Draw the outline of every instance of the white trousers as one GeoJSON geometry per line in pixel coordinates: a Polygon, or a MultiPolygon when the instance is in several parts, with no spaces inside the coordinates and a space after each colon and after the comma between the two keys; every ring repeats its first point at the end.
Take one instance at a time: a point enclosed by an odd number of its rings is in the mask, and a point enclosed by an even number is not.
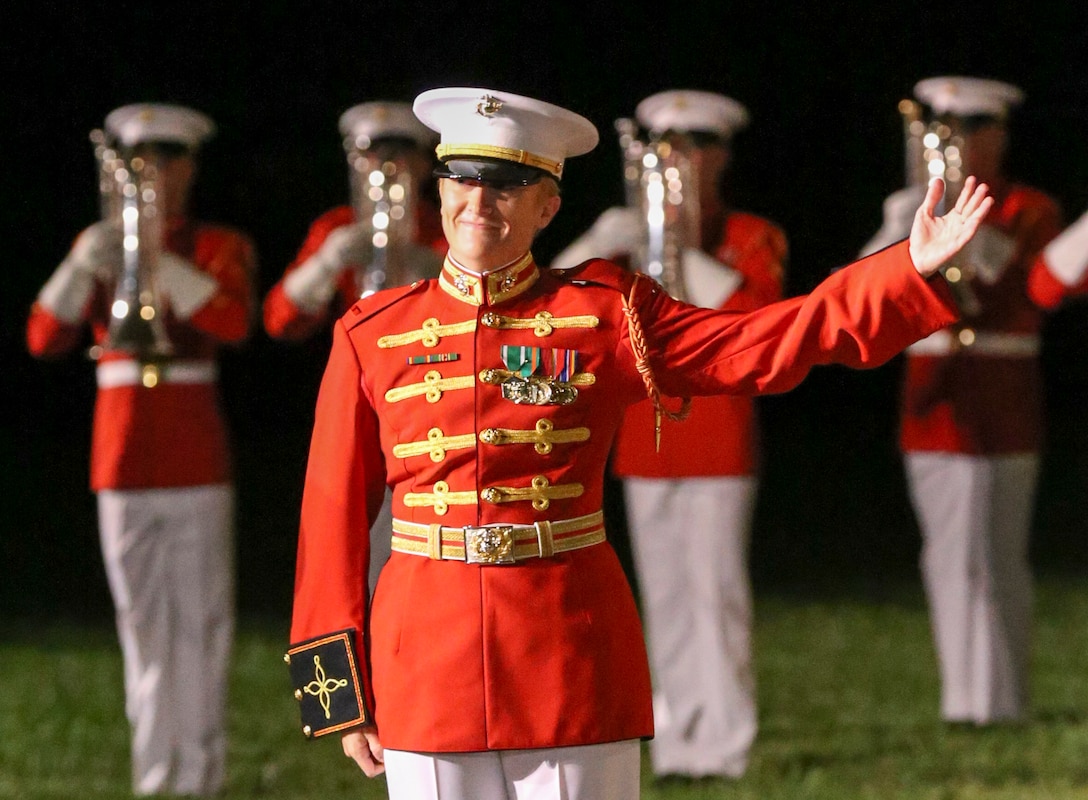
{"type": "Polygon", "coordinates": [[[909,487],[923,537],[921,568],[930,611],[941,678],[941,715],[945,720],[984,723],[1022,718],[1027,706],[1032,607],[1032,578],[1027,555],[1039,461],[1036,455],[986,457],[938,453],[911,453],[906,457],[909,487]]]}
{"type": "Polygon", "coordinates": [[[388,750],[384,752],[389,800],[638,800],[640,789],[640,748],[638,739],[619,742],[572,747],[446,754],[427,754],[388,750]]]}
{"type": "Polygon", "coordinates": [[[755,688],[751,657],[752,598],[748,570],[748,554],[756,481],[750,476],[675,479],[624,479],[627,521],[639,583],[654,685],[655,737],[649,746],[655,774],[714,775],[737,777],[746,771],[749,753],[757,731],[755,688]]]}
{"type": "Polygon", "coordinates": [[[136,795],[159,793],[211,795],[221,787],[225,778],[227,678],[234,623],[233,548],[234,491],[227,485],[129,491],[100,491],[97,498],[102,552],[116,612],[116,621],[123,658],[127,717],[131,725],[133,790],[136,795]]]}

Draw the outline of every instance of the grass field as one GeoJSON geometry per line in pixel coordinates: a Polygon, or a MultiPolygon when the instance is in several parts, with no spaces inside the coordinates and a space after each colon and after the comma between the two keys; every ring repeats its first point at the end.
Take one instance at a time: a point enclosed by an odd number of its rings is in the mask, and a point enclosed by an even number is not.
{"type": "MultiPolygon", "coordinates": [[[[1088,799],[1088,578],[1043,579],[1037,591],[1033,713],[1023,725],[980,729],[949,728],[936,720],[937,682],[927,620],[919,588],[911,583],[882,593],[881,603],[844,596],[797,597],[775,594],[756,598],[756,653],[761,725],[749,772],[741,781],[657,787],[644,769],[643,799],[727,798],[771,800],[953,800],[1088,799]]],[[[0,798],[112,800],[129,796],[127,728],[122,711],[121,664],[111,627],[6,620],[0,628],[0,798]]],[[[232,677],[230,765],[226,798],[351,798],[358,800],[385,797],[383,781],[368,781],[341,755],[337,740],[303,741],[282,660],[286,624],[249,621],[240,626],[232,677]]]]}

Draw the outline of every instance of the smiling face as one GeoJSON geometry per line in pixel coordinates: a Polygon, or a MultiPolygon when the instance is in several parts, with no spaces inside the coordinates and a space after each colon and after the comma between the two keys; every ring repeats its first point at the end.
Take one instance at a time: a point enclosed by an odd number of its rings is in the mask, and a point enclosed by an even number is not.
{"type": "Polygon", "coordinates": [[[442,178],[439,182],[442,224],[452,257],[462,266],[482,274],[510,263],[528,251],[536,234],[548,225],[559,209],[561,202],[556,184],[546,178],[530,185],[499,189],[477,181],[442,178]]]}

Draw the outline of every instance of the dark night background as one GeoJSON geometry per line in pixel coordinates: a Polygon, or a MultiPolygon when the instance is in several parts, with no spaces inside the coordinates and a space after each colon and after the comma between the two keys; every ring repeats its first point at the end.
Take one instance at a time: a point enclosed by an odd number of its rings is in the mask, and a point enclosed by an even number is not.
{"type": "MultiPolygon", "coordinates": [[[[881,200],[902,182],[903,146],[896,104],[921,77],[964,73],[1015,82],[1028,99],[1013,121],[1011,173],[1055,195],[1071,221],[1088,207],[1088,77],[1082,72],[1088,37],[1074,2],[959,4],[814,3],[776,12],[774,3],[672,3],[649,15],[622,3],[448,5],[410,2],[268,3],[37,3],[1,25],[3,107],[2,230],[7,259],[0,330],[6,407],[0,446],[4,501],[0,509],[0,615],[108,619],[110,603],[98,549],[93,497],[86,487],[94,370],[81,352],[55,362],[33,361],[22,339],[29,305],[80,229],[96,219],[98,202],[89,134],[115,106],[138,101],[178,102],[200,108],[215,118],[221,131],[207,148],[194,202],[198,216],[244,228],[259,245],[261,296],[279,278],[317,214],[347,199],[347,173],[336,125],[341,111],[366,99],[411,99],[420,91],[442,85],[482,86],[536,96],[581,112],[601,129],[601,147],[569,164],[562,212],[533,250],[544,263],[609,205],[621,202],[620,155],[611,124],[650,93],[671,87],[721,91],[748,105],[753,123],[736,141],[736,204],[780,222],[792,240],[788,293],[805,293],[832,268],[848,261],[880,223],[881,200]]],[[[890,579],[915,579],[918,544],[895,444],[895,397],[901,362],[865,373],[824,367],[791,394],[761,400],[766,466],[751,555],[757,591],[856,591],[879,599],[890,579]]],[[[290,601],[296,523],[314,398],[329,340],[290,345],[273,342],[258,330],[248,345],[223,356],[223,392],[235,439],[239,513],[238,565],[240,606],[246,614],[286,619],[290,601]]],[[[1051,421],[1032,554],[1041,572],[1088,568],[1088,304],[1062,309],[1046,325],[1044,350],[1051,421]]]]}

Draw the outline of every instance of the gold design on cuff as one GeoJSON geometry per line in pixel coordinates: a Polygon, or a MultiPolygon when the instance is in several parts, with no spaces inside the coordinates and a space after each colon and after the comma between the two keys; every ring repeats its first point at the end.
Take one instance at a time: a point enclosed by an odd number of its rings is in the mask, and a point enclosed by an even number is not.
{"type": "Polygon", "coordinates": [[[348,681],[344,679],[327,678],[324,668],[321,664],[319,655],[314,655],[315,679],[302,688],[305,693],[317,698],[323,709],[326,719],[331,719],[331,694],[339,689],[348,686],[348,681]]]}

